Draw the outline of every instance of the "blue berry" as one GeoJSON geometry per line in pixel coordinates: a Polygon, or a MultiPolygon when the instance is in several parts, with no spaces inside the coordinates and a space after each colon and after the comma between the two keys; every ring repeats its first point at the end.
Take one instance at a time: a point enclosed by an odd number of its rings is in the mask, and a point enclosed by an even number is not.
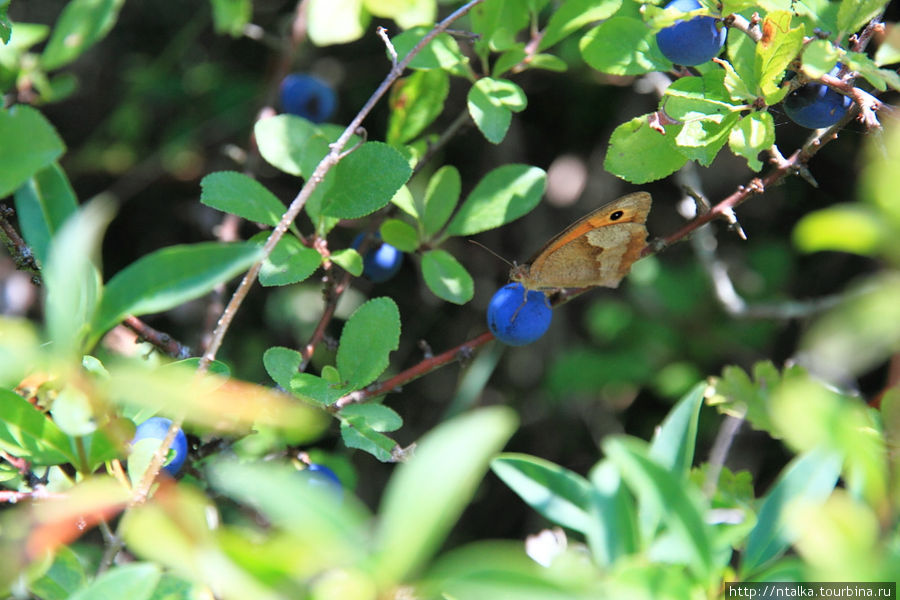
{"type": "MultiPolygon", "coordinates": [[[[381,241],[380,235],[376,234],[376,238],[366,251],[363,257],[364,270],[362,274],[372,282],[379,283],[389,280],[398,272],[402,265],[403,253],[394,246],[381,241]]],[[[360,247],[364,238],[364,234],[359,234],[353,239],[352,246],[355,250],[360,247]]]]}
{"type": "MultiPolygon", "coordinates": [[[[679,21],[672,25],[659,31],[656,37],[658,45],[663,55],[675,64],[687,66],[695,66],[708,61],[719,54],[725,42],[727,31],[715,18],[707,16],[700,16],[684,21],[679,21]]],[[[696,0],[673,0],[664,8],[675,8],[683,12],[688,12],[701,8],[700,3],[696,0]]]]}
{"type": "MultiPolygon", "coordinates": [[[[161,417],[153,417],[140,424],[137,428],[132,444],[144,439],[153,439],[161,441],[165,439],[168,431],[172,424],[172,420],[161,417]]],[[[186,437],[183,431],[179,429],[169,449],[175,453],[168,464],[164,465],[163,469],[173,476],[179,472],[183,465],[187,457],[188,450],[186,437]]]]}
{"type": "Polygon", "coordinates": [[[325,489],[338,493],[342,495],[343,489],[341,482],[337,475],[329,468],[323,465],[312,463],[306,469],[301,472],[307,480],[309,486],[325,489]]]}
{"type": "Polygon", "coordinates": [[[519,346],[531,343],[540,338],[549,329],[552,313],[546,297],[542,292],[531,290],[525,296],[525,289],[521,283],[510,283],[499,289],[492,298],[487,310],[487,321],[490,330],[498,340],[508,345],[519,346]]]}
{"type": "Polygon", "coordinates": [[[790,119],[799,125],[807,128],[814,129],[829,127],[838,122],[846,113],[852,103],[851,99],[822,84],[812,83],[802,86],[788,95],[783,102],[784,111],[790,119]]]}
{"type": "Polygon", "coordinates": [[[336,95],[330,86],[319,78],[305,74],[292,74],[285,77],[281,84],[280,91],[281,104],[284,112],[299,116],[315,123],[321,123],[328,119],[333,113],[336,107],[336,95]]]}

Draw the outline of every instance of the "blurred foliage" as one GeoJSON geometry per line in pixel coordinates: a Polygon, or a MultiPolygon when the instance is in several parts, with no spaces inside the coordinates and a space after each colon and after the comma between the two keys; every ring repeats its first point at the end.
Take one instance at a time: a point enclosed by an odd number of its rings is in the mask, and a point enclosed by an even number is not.
{"type": "Polygon", "coordinates": [[[484,309],[507,269],[463,237],[520,261],[579,216],[641,184],[655,195],[650,237],[677,232],[695,208],[674,189],[686,181],[710,200],[726,197],[766,166],[763,153],[790,156],[808,136],[784,119],[778,104],[791,87],[787,69],[813,80],[842,60],[866,89],[894,95],[899,44],[891,8],[869,54],[852,50],[852,39],[888,2],[703,2],[702,12],[760,13],[764,44],[733,28],[720,61],[677,73],[657,49],[654,34],[678,15],[631,0],[485,0],[419,52],[359,130],[343,131],[390,70],[391,47],[401,60],[459,0],[310,0],[297,4],[283,0],[212,0],[208,3],[107,0],[0,0],[0,234],[11,256],[0,264],[0,549],[0,591],[18,598],[517,598],[714,598],[728,581],[894,581],[900,571],[900,395],[897,385],[900,130],[888,119],[882,132],[849,125],[795,176],[736,209],[747,242],[720,226],[637,262],[620,289],[580,294],[554,309],[556,319],[544,339],[520,348],[458,346],[484,331],[484,309]],[[185,426],[191,453],[184,476],[142,487],[140,468],[125,466],[135,423],[159,412],[185,426]],[[263,246],[306,180],[319,185],[269,256],[207,375],[195,372],[233,280],[263,255],[263,246]],[[278,83],[290,71],[313,73],[333,86],[341,100],[332,124],[277,114],[278,83]],[[376,234],[409,255],[396,279],[366,282],[353,237],[376,234]],[[347,493],[314,487],[296,472],[314,462],[334,469],[347,493]],[[327,173],[313,174],[339,139],[352,151],[327,173]],[[132,315],[166,334],[131,333],[118,324],[132,315]],[[462,365],[428,371],[429,361],[447,349],[462,365]],[[410,375],[388,395],[376,386],[399,373],[410,375]],[[657,98],[656,70],[678,76],[657,98]]]}

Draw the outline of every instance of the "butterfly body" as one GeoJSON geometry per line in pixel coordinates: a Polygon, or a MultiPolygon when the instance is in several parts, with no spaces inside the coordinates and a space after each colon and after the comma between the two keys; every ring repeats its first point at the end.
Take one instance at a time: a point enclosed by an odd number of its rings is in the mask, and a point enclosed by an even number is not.
{"type": "Polygon", "coordinates": [[[632,263],[639,258],[646,244],[647,233],[645,222],[651,206],[651,196],[645,192],[637,192],[619,198],[593,211],[577,221],[553,238],[526,264],[514,266],[510,273],[510,280],[522,283],[526,289],[536,290],[593,287],[599,286],[615,288],[628,273],[632,263]]]}

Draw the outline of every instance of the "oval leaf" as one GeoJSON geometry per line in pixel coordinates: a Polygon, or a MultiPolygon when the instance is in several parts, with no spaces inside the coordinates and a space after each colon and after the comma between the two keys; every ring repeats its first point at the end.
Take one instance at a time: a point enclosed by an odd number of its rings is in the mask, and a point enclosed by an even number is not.
{"type": "Polygon", "coordinates": [[[53,163],[38,172],[15,192],[15,204],[18,221],[24,237],[39,261],[45,262],[51,239],[62,226],[66,219],[77,211],[78,205],[75,194],[65,173],[57,163],[53,163]]]}
{"type": "Polygon", "coordinates": [[[165,248],[139,259],[115,275],[105,287],[104,294],[93,325],[93,335],[97,338],[128,315],[139,315],[164,311],[209,292],[216,286],[229,280],[248,268],[260,255],[259,245],[252,243],[226,244],[210,242],[190,245],[181,245],[165,248]]]}
{"type": "Polygon", "coordinates": [[[398,190],[410,178],[412,171],[408,163],[399,152],[388,145],[380,142],[367,142],[338,163],[326,177],[325,182],[315,191],[321,195],[321,215],[343,219],[353,219],[365,216],[387,205],[398,190]]]}
{"type": "Polygon", "coordinates": [[[7,196],[41,169],[53,163],[64,151],[65,147],[54,128],[40,112],[29,106],[20,104],[6,110],[0,109],[0,163],[3,167],[0,171],[0,198],[7,196]]]}
{"type": "Polygon", "coordinates": [[[336,358],[336,365],[343,380],[350,389],[359,389],[373,382],[389,365],[389,353],[399,347],[400,325],[399,311],[394,301],[388,298],[375,298],[361,305],[349,318],[343,329],[336,358]]]}
{"type": "Polygon", "coordinates": [[[613,174],[627,181],[637,184],[658,180],[676,171],[688,161],[674,146],[674,134],[667,131],[663,134],[649,127],[649,114],[635,118],[618,126],[610,137],[609,148],[604,161],[604,167],[613,174]]]}
{"type": "Polygon", "coordinates": [[[615,75],[636,75],[656,71],[668,71],[672,65],[661,53],[656,43],[654,31],[641,20],[627,17],[613,17],[585,34],[579,45],[584,60],[593,68],[603,72],[615,75]]]}
{"type": "Polygon", "coordinates": [[[450,165],[445,165],[436,171],[429,181],[424,198],[423,214],[421,220],[425,235],[430,236],[436,234],[447,222],[458,203],[461,189],[461,178],[458,170],[450,165]]]}
{"type": "Polygon", "coordinates": [[[297,176],[307,177],[310,173],[310,164],[314,167],[328,151],[327,145],[319,146],[314,152],[308,140],[317,135],[316,127],[309,121],[294,115],[283,114],[257,121],[254,127],[254,137],[261,156],[271,165],[284,172],[297,176]],[[321,154],[316,161],[311,155],[321,154]]]}
{"type": "Polygon", "coordinates": [[[531,211],[540,201],[546,185],[546,174],[541,168],[520,164],[503,165],[484,176],[468,196],[448,227],[447,235],[469,235],[496,228],[515,220],[531,211]]]}
{"type": "Polygon", "coordinates": [[[473,298],[474,292],[474,282],[467,270],[449,253],[440,249],[427,251],[422,257],[422,271],[426,284],[432,292],[440,298],[456,304],[464,304],[473,298]]]}
{"type": "Polygon", "coordinates": [[[224,212],[236,215],[247,220],[273,226],[277,225],[286,209],[283,203],[259,182],[241,173],[224,171],[207,175],[201,182],[202,191],[200,200],[203,204],[224,212]]]}

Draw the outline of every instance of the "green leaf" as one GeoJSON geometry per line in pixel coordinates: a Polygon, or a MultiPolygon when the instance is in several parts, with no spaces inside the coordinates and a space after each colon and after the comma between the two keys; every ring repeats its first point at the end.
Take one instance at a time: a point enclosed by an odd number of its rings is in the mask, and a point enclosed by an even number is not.
{"type": "Polygon", "coordinates": [[[392,145],[403,144],[419,135],[443,112],[445,100],[449,91],[449,77],[445,71],[440,70],[416,71],[408,77],[398,80],[391,89],[389,104],[391,110],[386,137],[386,141],[392,145]]]}
{"type": "Polygon", "coordinates": [[[687,159],[677,149],[674,144],[675,131],[670,128],[663,134],[650,128],[649,121],[650,114],[635,118],[618,126],[610,138],[609,147],[603,166],[611,173],[625,180],[635,184],[658,180],[671,174],[683,166],[687,159]]]}
{"type": "Polygon", "coordinates": [[[741,368],[734,366],[727,366],[723,369],[721,377],[713,378],[711,383],[714,393],[709,396],[708,403],[725,413],[738,418],[745,418],[755,428],[762,431],[772,432],[774,428],[769,413],[772,392],[781,380],[781,374],[770,361],[760,361],[753,366],[753,379],[741,368]]]}
{"type": "Polygon", "coordinates": [[[344,325],[336,358],[336,365],[342,378],[351,389],[360,389],[374,381],[389,365],[389,353],[399,347],[400,325],[399,309],[391,298],[375,298],[358,307],[344,325]]]}
{"type": "Polygon", "coordinates": [[[541,515],[554,523],[585,534],[592,526],[589,514],[591,507],[591,487],[585,478],[572,471],[546,460],[524,454],[514,453],[503,453],[492,461],[491,468],[495,474],[523,500],[541,515]]]}
{"type": "Polygon", "coordinates": [[[95,264],[98,258],[102,236],[113,214],[111,205],[95,199],[66,221],[51,243],[43,272],[45,293],[45,311],[48,332],[53,343],[53,350],[61,354],[73,353],[79,356],[84,352],[83,344],[89,333],[88,325],[95,316],[102,291],[100,273],[95,264]]]}
{"type": "Polygon", "coordinates": [[[636,438],[607,437],[602,445],[605,455],[617,466],[621,476],[641,502],[653,512],[662,515],[662,521],[684,552],[683,559],[701,579],[707,577],[712,567],[714,549],[708,528],[702,517],[698,501],[693,494],[696,490],[686,487],[683,480],[671,473],[651,458],[646,443],[636,438]]]}
{"type": "Polygon", "coordinates": [[[0,165],[4,165],[0,172],[0,199],[8,195],[42,169],[52,164],[65,150],[64,144],[53,127],[40,112],[29,106],[20,104],[7,109],[0,109],[0,165]]]}
{"type": "Polygon", "coordinates": [[[362,256],[354,249],[348,248],[332,252],[330,256],[331,260],[353,275],[358,277],[362,274],[364,267],[362,256]]]}
{"type": "Polygon", "coordinates": [[[412,458],[396,469],[383,495],[376,532],[372,571],[388,586],[403,581],[422,564],[426,563],[456,522],[487,471],[490,461],[512,435],[516,425],[515,413],[504,407],[492,407],[474,411],[443,423],[426,434],[420,441],[412,458]]]}
{"type": "Polygon", "coordinates": [[[66,600],[87,583],[86,573],[77,555],[67,546],[62,546],[56,550],[51,567],[39,578],[29,583],[28,588],[32,594],[44,600],[66,600]]]}
{"type": "Polygon", "coordinates": [[[707,387],[707,383],[703,382],[698,384],[677,403],[654,434],[650,447],[649,458],[666,468],[676,477],[686,480],[692,466],[697,433],[699,414],[707,387]]]}
{"type": "Polygon", "coordinates": [[[65,7],[55,25],[51,36],[41,56],[41,66],[47,70],[56,69],[74,60],[95,43],[104,38],[117,21],[120,8],[124,4],[124,0],[72,0],[65,7]]]}
{"type": "Polygon", "coordinates": [[[258,245],[251,243],[225,244],[211,242],[188,245],[178,245],[159,250],[137,260],[115,275],[106,286],[103,298],[93,323],[93,335],[97,338],[128,315],[140,315],[165,311],[207,293],[220,284],[226,282],[247,269],[259,258],[260,252],[258,245]]]}
{"type": "Polygon", "coordinates": [[[458,170],[453,165],[445,165],[436,171],[429,181],[424,198],[424,205],[420,210],[422,227],[426,237],[434,236],[447,222],[458,203],[461,190],[461,178],[458,170]]]}
{"type": "Polygon", "coordinates": [[[494,63],[491,73],[492,76],[496,78],[502,75],[527,58],[527,55],[524,49],[524,43],[520,43],[503,53],[494,63]]]}
{"type": "Polygon", "coordinates": [[[208,174],[201,182],[201,203],[221,211],[233,214],[245,219],[271,226],[277,225],[286,209],[283,203],[259,182],[242,173],[227,171],[208,174]]]}
{"type": "Polygon", "coordinates": [[[403,421],[399,414],[392,409],[382,404],[367,403],[365,404],[351,404],[343,408],[338,415],[349,420],[360,420],[373,429],[378,432],[392,432],[402,427],[403,421]]]}
{"type": "Polygon", "coordinates": [[[694,160],[703,166],[709,166],[729,139],[733,128],[740,121],[740,115],[736,113],[731,113],[724,117],[715,117],[707,119],[697,119],[686,122],[676,136],[675,139],[679,152],[690,160],[694,160]]]}
{"type": "Polygon", "coordinates": [[[715,70],[698,77],[683,77],[676,80],[667,88],[661,102],[661,107],[670,118],[681,121],[727,115],[741,109],[731,99],[729,93],[724,84],[725,72],[721,70],[715,70]]]}
{"type": "Polygon", "coordinates": [[[636,553],[639,546],[639,536],[633,498],[625,487],[617,469],[611,461],[605,459],[597,464],[590,472],[589,477],[592,484],[588,528],[585,534],[595,560],[601,565],[612,565],[620,558],[636,553]]]}
{"type": "Polygon", "coordinates": [[[879,14],[887,4],[889,0],[841,0],[840,7],[838,13],[838,27],[842,35],[853,33],[862,27],[879,14]]]}
{"type": "MultiPolygon", "coordinates": [[[[321,263],[323,257],[315,249],[305,246],[296,238],[290,235],[285,235],[276,245],[269,257],[264,261],[259,273],[260,284],[264,286],[283,286],[303,281],[315,272],[321,263]]],[[[250,239],[256,242],[262,247],[269,236],[269,232],[262,232],[250,239]]]]}
{"type": "Polygon", "coordinates": [[[434,23],[437,15],[437,5],[436,0],[363,0],[365,7],[375,16],[391,18],[401,27],[405,29],[418,25],[430,25],[434,23]]]}
{"type": "Polygon", "coordinates": [[[810,77],[816,79],[832,70],[840,57],[840,53],[830,41],[818,39],[811,42],[804,48],[802,56],[803,64],[802,68],[804,73],[810,77]]]}
{"type": "MultiPolygon", "coordinates": [[[[328,406],[334,403],[352,390],[349,386],[307,373],[295,373],[291,379],[289,389],[295,395],[317,405],[328,406]]],[[[323,369],[323,376],[327,371],[323,369]]]]}
{"type": "Polygon", "coordinates": [[[321,214],[341,219],[353,219],[365,216],[387,205],[398,190],[410,177],[413,171],[400,153],[389,145],[379,142],[367,142],[347,156],[330,171],[323,182],[315,191],[314,196],[318,194],[321,199],[321,214]]]}
{"type": "Polygon", "coordinates": [[[310,40],[317,46],[324,46],[352,42],[362,37],[371,19],[371,15],[363,7],[363,0],[310,0],[307,8],[308,30],[310,40]]]}
{"type": "Polygon", "coordinates": [[[254,137],[261,156],[270,164],[282,171],[296,176],[309,177],[317,164],[329,151],[327,141],[310,121],[294,115],[283,114],[256,121],[254,128],[254,137]]]}
{"type": "Polygon", "coordinates": [[[624,17],[613,17],[587,32],[580,41],[579,45],[584,61],[593,68],[603,72],[615,75],[636,75],[656,71],[668,71],[673,65],[661,53],[656,43],[654,31],[646,26],[644,22],[636,18],[624,17]]]}
{"type": "Polygon", "coordinates": [[[511,113],[523,110],[527,104],[527,98],[519,86],[507,80],[485,77],[478,80],[469,91],[467,101],[469,113],[476,125],[489,141],[495,144],[499,144],[505,136],[511,121],[511,113]]]}
{"type": "Polygon", "coordinates": [[[363,418],[354,418],[352,419],[343,419],[341,425],[341,434],[343,442],[347,447],[359,449],[369,453],[382,462],[395,462],[393,452],[398,447],[396,442],[367,424],[363,418]]]}
{"type": "Polygon", "coordinates": [[[731,130],[729,137],[729,146],[733,153],[746,159],[748,163],[749,168],[757,172],[761,170],[763,165],[757,156],[775,143],[774,121],[770,113],[756,111],[742,118],[731,130]]]}
{"type": "Polygon", "coordinates": [[[453,236],[470,235],[499,227],[515,220],[531,211],[540,201],[546,185],[546,173],[540,168],[519,164],[511,164],[496,168],[483,177],[468,196],[448,226],[446,234],[453,236]]]}
{"type": "Polygon", "coordinates": [[[473,298],[474,292],[474,281],[466,269],[449,253],[441,249],[436,249],[425,252],[422,256],[422,272],[426,284],[433,293],[440,298],[456,304],[464,304],[473,298]]]}
{"type": "Polygon", "coordinates": [[[234,37],[240,37],[243,33],[244,27],[249,23],[252,16],[252,0],[210,0],[212,8],[214,29],[217,33],[222,34],[226,33],[234,37]]]}
{"type": "Polygon", "coordinates": [[[404,252],[413,252],[417,250],[419,246],[419,241],[418,234],[412,226],[402,220],[396,219],[387,219],[381,226],[379,230],[383,241],[391,245],[404,252]]]}
{"type": "Polygon", "coordinates": [[[843,62],[852,70],[856,71],[870,83],[874,87],[880,91],[884,91],[889,87],[895,90],[900,89],[900,75],[895,70],[878,68],[875,62],[864,53],[848,52],[844,57],[843,62]]]}
{"type": "Polygon", "coordinates": [[[17,218],[24,238],[33,251],[37,259],[42,263],[46,261],[51,239],[59,231],[66,219],[77,211],[78,205],[74,192],[65,173],[57,163],[53,163],[39,171],[15,192],[15,202],[17,218]]]}
{"type": "Polygon", "coordinates": [[[0,389],[0,446],[11,455],[28,459],[36,466],[62,464],[76,461],[69,439],[59,428],[42,413],[23,398],[8,390],[0,389]]]}
{"type": "Polygon", "coordinates": [[[124,598],[131,600],[149,600],[161,576],[161,569],[158,565],[151,563],[133,563],[121,566],[117,566],[102,574],[89,585],[71,596],[69,600],[118,600],[124,598]]]}
{"type": "Polygon", "coordinates": [[[10,0],[0,0],[0,40],[2,40],[4,44],[8,44],[10,42],[12,29],[12,24],[8,17],[7,10],[10,0]]]}
{"type": "Polygon", "coordinates": [[[263,355],[263,363],[267,373],[277,384],[286,390],[291,390],[291,378],[298,373],[299,368],[303,360],[302,355],[298,352],[288,348],[275,346],[266,350],[263,355]]]}
{"type": "Polygon", "coordinates": [[[761,93],[765,96],[773,94],[780,88],[782,77],[786,68],[800,53],[803,47],[803,26],[790,29],[792,14],[788,11],[772,11],[767,14],[762,24],[763,37],[756,46],[755,70],[761,93]]]}
{"type": "Polygon", "coordinates": [[[804,252],[813,252],[830,250],[854,253],[866,256],[877,255],[891,238],[891,231],[879,214],[874,211],[868,206],[855,203],[842,203],[809,213],[798,222],[793,231],[793,240],[798,249],[804,252]]]}
{"type": "Polygon", "coordinates": [[[588,24],[601,21],[609,18],[618,11],[622,4],[622,0],[567,0],[552,14],[537,49],[544,50],[588,24]]]}
{"type": "MultiPolygon", "coordinates": [[[[468,62],[468,58],[462,53],[456,40],[447,34],[440,34],[430,41],[412,60],[409,65],[410,68],[419,70],[442,69],[452,74],[465,76],[467,72],[463,66],[468,62]]],[[[414,27],[392,38],[392,42],[401,60],[413,49],[431,29],[427,27],[414,27]]]]}
{"type": "Polygon", "coordinates": [[[749,535],[739,570],[742,579],[747,579],[751,574],[760,570],[784,552],[795,538],[785,513],[790,504],[797,502],[820,504],[830,495],[836,484],[841,471],[842,458],[833,452],[813,451],[797,457],[784,469],[776,482],[763,499],[757,518],[757,523],[749,535]]]}
{"type": "Polygon", "coordinates": [[[485,56],[488,51],[505,51],[515,44],[516,34],[528,25],[530,16],[520,0],[494,0],[479,4],[472,9],[469,14],[471,20],[473,32],[481,36],[475,43],[476,53],[480,56],[485,56]]]}
{"type": "Polygon", "coordinates": [[[97,427],[90,400],[86,394],[75,386],[68,385],[59,391],[50,411],[54,422],[64,433],[72,437],[86,436],[94,432],[97,427]]]}

